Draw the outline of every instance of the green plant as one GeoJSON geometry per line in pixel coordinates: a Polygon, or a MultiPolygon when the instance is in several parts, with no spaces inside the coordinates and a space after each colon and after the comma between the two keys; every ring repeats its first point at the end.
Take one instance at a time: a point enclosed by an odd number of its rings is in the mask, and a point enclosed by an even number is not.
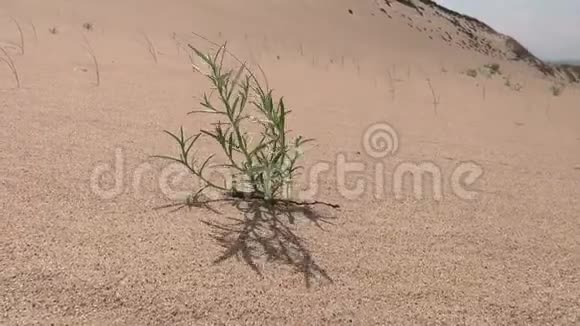
{"type": "MultiPolygon", "coordinates": [[[[211,95],[204,93],[201,105],[203,109],[190,112],[190,114],[209,114],[217,116],[217,122],[209,129],[203,129],[197,134],[187,137],[181,127],[179,133],[164,131],[177,142],[179,149],[179,157],[161,156],[157,157],[177,162],[183,165],[196,177],[206,184],[193,195],[194,200],[209,187],[225,192],[232,197],[250,197],[271,202],[276,200],[295,175],[300,167],[296,163],[301,154],[300,147],[309,141],[299,136],[290,140],[287,129],[287,117],[290,112],[284,102],[283,98],[275,99],[272,90],[268,86],[264,87],[246,65],[240,62],[240,67],[235,70],[225,68],[223,63],[227,51],[224,43],[214,54],[205,54],[190,45],[190,47],[208,68],[209,72],[204,73],[214,89],[211,95]],[[202,161],[197,159],[191,150],[203,136],[218,145],[226,159],[226,163],[217,165],[211,164],[215,155],[211,155],[202,161]],[[228,168],[233,173],[234,181],[232,185],[218,185],[207,178],[204,172],[209,166],[219,166],[228,168]],[[258,137],[253,137],[251,130],[259,130],[258,137]],[[212,94],[217,95],[217,100],[212,100],[212,94]]],[[[200,68],[193,65],[196,71],[201,72],[200,68]]]]}
{"type": "Polygon", "coordinates": [[[492,76],[497,74],[501,74],[500,67],[500,65],[496,63],[491,63],[493,64],[488,64],[484,65],[484,68],[488,70],[489,74],[490,75],[492,76]]]}
{"type": "Polygon", "coordinates": [[[468,76],[474,78],[476,78],[478,74],[477,70],[473,69],[469,69],[464,73],[468,76]]]}
{"type": "Polygon", "coordinates": [[[555,84],[550,87],[550,90],[555,97],[559,96],[563,93],[564,89],[564,85],[562,84],[555,84]]]}
{"type": "Polygon", "coordinates": [[[500,65],[496,63],[492,63],[494,64],[487,64],[482,67],[480,67],[477,69],[470,69],[466,70],[465,74],[470,77],[475,78],[480,74],[488,78],[490,78],[495,75],[497,74],[501,74],[500,67],[500,65]]]}
{"type": "Polygon", "coordinates": [[[511,78],[509,76],[505,78],[505,86],[506,86],[512,90],[520,92],[522,88],[523,88],[521,84],[517,83],[515,83],[515,84],[511,82],[511,78]]]}

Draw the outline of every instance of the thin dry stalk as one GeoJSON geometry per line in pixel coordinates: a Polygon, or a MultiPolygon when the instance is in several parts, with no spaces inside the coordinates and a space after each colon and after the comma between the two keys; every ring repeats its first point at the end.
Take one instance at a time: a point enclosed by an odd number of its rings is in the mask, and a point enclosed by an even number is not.
{"type": "Polygon", "coordinates": [[[14,17],[10,16],[10,20],[14,23],[18,30],[20,38],[20,44],[19,46],[20,50],[20,54],[23,55],[24,53],[24,35],[21,27],[19,23],[14,17]]]}
{"type": "Polygon", "coordinates": [[[32,29],[35,39],[35,41],[38,41],[38,37],[37,30],[34,23],[30,22],[30,25],[32,29]]]}
{"type": "Polygon", "coordinates": [[[390,70],[387,70],[387,74],[389,78],[389,82],[391,97],[393,101],[395,100],[396,92],[395,82],[393,78],[392,74],[390,70]]]}
{"type": "Polygon", "coordinates": [[[91,57],[95,68],[96,86],[100,86],[100,69],[99,64],[93,49],[89,41],[83,33],[83,39],[85,44],[85,48],[91,57]]]}
{"type": "Polygon", "coordinates": [[[197,70],[196,67],[195,59],[192,53],[189,53],[188,56],[193,69],[195,71],[197,70]]]}
{"type": "MultiPolygon", "coordinates": [[[[192,53],[190,52],[188,47],[184,45],[184,43],[182,39],[174,32],[171,37],[174,42],[178,56],[181,56],[181,51],[183,50],[187,55],[192,66],[193,67],[196,67],[195,59],[192,53]]],[[[195,72],[195,68],[194,69],[195,72]]]]}
{"type": "Polygon", "coordinates": [[[172,40],[174,41],[176,48],[177,54],[179,57],[181,48],[182,47],[181,43],[178,39],[177,35],[174,31],[172,34],[172,40]]]}
{"type": "MultiPolygon", "coordinates": [[[[241,65],[245,67],[245,69],[256,82],[258,82],[258,80],[252,71],[247,67],[247,63],[238,58],[235,54],[228,50],[225,45],[221,45],[198,33],[192,31],[192,34],[201,39],[213,45],[219,49],[222,49],[241,65]]],[[[269,83],[266,75],[261,65],[256,63],[256,65],[260,71],[265,84],[269,90],[269,83]]],[[[188,45],[190,49],[194,50],[193,49],[192,45],[188,45]]],[[[193,63],[193,57],[190,56],[190,61],[191,59],[193,63]]]]}
{"type": "Polygon", "coordinates": [[[158,62],[157,52],[155,47],[152,41],[145,32],[142,32],[143,35],[146,42],[147,42],[148,50],[152,57],[155,63],[157,64],[158,62]]]}
{"type": "Polygon", "coordinates": [[[434,112],[436,116],[438,113],[438,109],[437,109],[440,102],[440,98],[439,97],[436,93],[429,78],[426,79],[432,94],[433,100],[434,112]]]}
{"type": "Polygon", "coordinates": [[[15,65],[11,57],[7,51],[4,48],[0,47],[0,51],[4,56],[5,57],[0,56],[0,61],[4,62],[9,68],[11,70],[17,85],[17,89],[21,87],[20,79],[15,65]]]}
{"type": "Polygon", "coordinates": [[[486,99],[486,86],[484,81],[482,84],[482,97],[485,102],[486,99]]]}

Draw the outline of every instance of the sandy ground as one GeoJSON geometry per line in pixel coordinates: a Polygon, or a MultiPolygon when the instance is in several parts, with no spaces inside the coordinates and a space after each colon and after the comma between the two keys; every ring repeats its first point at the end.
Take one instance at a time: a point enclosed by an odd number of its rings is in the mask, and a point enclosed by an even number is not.
{"type": "Polygon", "coordinates": [[[569,86],[560,97],[551,96],[550,83],[526,66],[458,48],[437,37],[429,38],[425,31],[451,28],[435,16],[421,17],[397,3],[390,7],[389,18],[371,1],[197,1],[64,1],[0,0],[0,40],[9,51],[19,71],[22,87],[17,90],[8,66],[0,65],[0,325],[222,324],[580,324],[580,167],[579,88],[569,86]],[[304,188],[317,167],[328,166],[331,170],[318,176],[315,199],[341,204],[340,210],[323,207],[277,211],[223,204],[177,209],[161,185],[167,179],[168,163],[150,158],[151,154],[176,154],[173,142],[161,133],[162,129],[196,131],[208,120],[187,115],[207,86],[201,75],[193,73],[185,46],[188,42],[208,50],[210,46],[191,32],[224,42],[241,57],[263,67],[278,95],[284,95],[293,110],[290,124],[294,131],[317,140],[302,162],[308,172],[297,183],[304,188]],[[429,191],[422,200],[414,197],[409,183],[403,198],[395,198],[392,186],[397,166],[429,162],[439,167],[443,198],[437,202],[429,191]],[[397,131],[399,149],[389,157],[374,159],[366,153],[362,138],[368,127],[385,121],[397,131]],[[453,172],[470,161],[485,172],[469,189],[479,193],[473,201],[459,198],[451,188],[453,172]],[[462,73],[490,62],[500,62],[503,76],[473,79],[462,73]],[[337,174],[341,157],[364,165],[364,171],[348,174],[344,186],[337,174]],[[100,85],[95,86],[95,70],[82,38],[84,34],[99,61],[100,85]],[[25,37],[24,54],[19,54],[19,33],[8,16],[18,19],[25,37]],[[356,197],[346,192],[358,180],[363,180],[367,190],[356,197]],[[91,177],[109,167],[98,192],[91,185],[91,177]],[[504,85],[506,76],[524,87],[517,92],[504,85]],[[377,193],[377,174],[385,180],[384,194],[377,193]],[[429,80],[439,101],[435,108],[429,80]],[[103,193],[117,180],[110,197],[103,193]],[[84,22],[93,24],[90,31],[83,29],[84,22]]]}

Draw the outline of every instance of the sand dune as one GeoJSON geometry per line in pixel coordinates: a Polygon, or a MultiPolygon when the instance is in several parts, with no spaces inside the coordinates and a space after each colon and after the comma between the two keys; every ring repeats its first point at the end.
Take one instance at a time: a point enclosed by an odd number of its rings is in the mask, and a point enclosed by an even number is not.
{"type": "MultiPolygon", "coordinates": [[[[401,1],[225,1],[124,1],[0,0],[0,43],[14,63],[21,84],[19,89],[7,63],[0,61],[0,324],[186,324],[574,324],[580,322],[580,218],[579,88],[559,72],[546,75],[532,61],[519,60],[507,38],[466,17],[458,16],[426,1],[412,1],[416,8],[401,1]],[[188,44],[210,51],[214,47],[196,34],[218,43],[228,42],[228,48],[255,69],[260,64],[277,95],[283,95],[293,111],[289,121],[293,132],[317,139],[302,159],[307,172],[297,180],[296,196],[314,180],[318,191],[307,198],[342,205],[339,210],[321,206],[279,213],[280,225],[272,226],[272,211],[258,224],[259,232],[242,237],[231,219],[252,219],[228,204],[176,209],[174,192],[188,186],[187,180],[167,191],[168,163],[150,156],[175,153],[177,147],[161,131],[183,127],[192,134],[211,120],[188,115],[209,84],[192,69],[188,44]],[[417,199],[407,178],[401,194],[396,192],[396,174],[402,166],[435,167],[440,175],[424,180],[425,196],[417,199]],[[390,155],[374,158],[364,139],[365,131],[388,124],[399,148],[390,155]],[[480,169],[483,174],[467,184],[475,197],[468,200],[457,191],[461,169],[480,169]],[[365,167],[341,180],[341,158],[365,167]],[[499,64],[499,73],[487,79],[485,65],[499,64]],[[357,180],[364,180],[365,192],[353,194],[357,180]],[[563,93],[554,97],[551,87],[562,84],[563,93]],[[99,82],[97,86],[96,69],[88,44],[98,62],[99,82]],[[22,47],[19,31],[10,16],[20,24],[24,42],[22,47]],[[440,181],[441,199],[431,185],[440,181]],[[90,179],[104,176],[97,188],[90,179]],[[329,168],[316,179],[316,169],[329,168]]],[[[217,149],[207,145],[201,155],[217,149]]]]}

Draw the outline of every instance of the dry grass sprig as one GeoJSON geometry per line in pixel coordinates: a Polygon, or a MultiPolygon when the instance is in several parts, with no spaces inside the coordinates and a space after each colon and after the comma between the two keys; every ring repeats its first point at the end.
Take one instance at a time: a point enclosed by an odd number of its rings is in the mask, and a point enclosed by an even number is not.
{"type": "Polygon", "coordinates": [[[90,56],[93,62],[93,63],[95,70],[96,86],[100,86],[100,69],[98,61],[93,48],[89,41],[83,33],[83,37],[85,48],[87,52],[90,56]]]}
{"type": "Polygon", "coordinates": [[[148,50],[154,61],[157,65],[158,61],[157,51],[156,49],[153,42],[145,32],[142,32],[142,34],[147,44],[148,48],[148,50]]]}
{"type": "Polygon", "coordinates": [[[14,17],[10,16],[9,19],[14,23],[18,30],[20,39],[20,43],[18,46],[20,50],[20,54],[23,55],[25,51],[25,45],[24,34],[22,30],[21,26],[17,20],[14,17]]]}
{"type": "Polygon", "coordinates": [[[440,97],[436,94],[435,90],[432,85],[430,78],[427,78],[426,80],[428,84],[432,94],[434,111],[435,115],[439,114],[438,113],[438,106],[440,102],[440,97]]]}
{"type": "Polygon", "coordinates": [[[32,22],[29,23],[33,32],[35,39],[35,41],[38,41],[38,36],[36,27],[34,23],[32,22]]]}
{"type": "Polygon", "coordinates": [[[19,75],[16,67],[10,55],[4,48],[0,47],[0,54],[4,55],[0,57],[0,61],[4,62],[8,66],[12,73],[16,83],[18,89],[19,87],[20,89],[21,85],[19,75]]]}

